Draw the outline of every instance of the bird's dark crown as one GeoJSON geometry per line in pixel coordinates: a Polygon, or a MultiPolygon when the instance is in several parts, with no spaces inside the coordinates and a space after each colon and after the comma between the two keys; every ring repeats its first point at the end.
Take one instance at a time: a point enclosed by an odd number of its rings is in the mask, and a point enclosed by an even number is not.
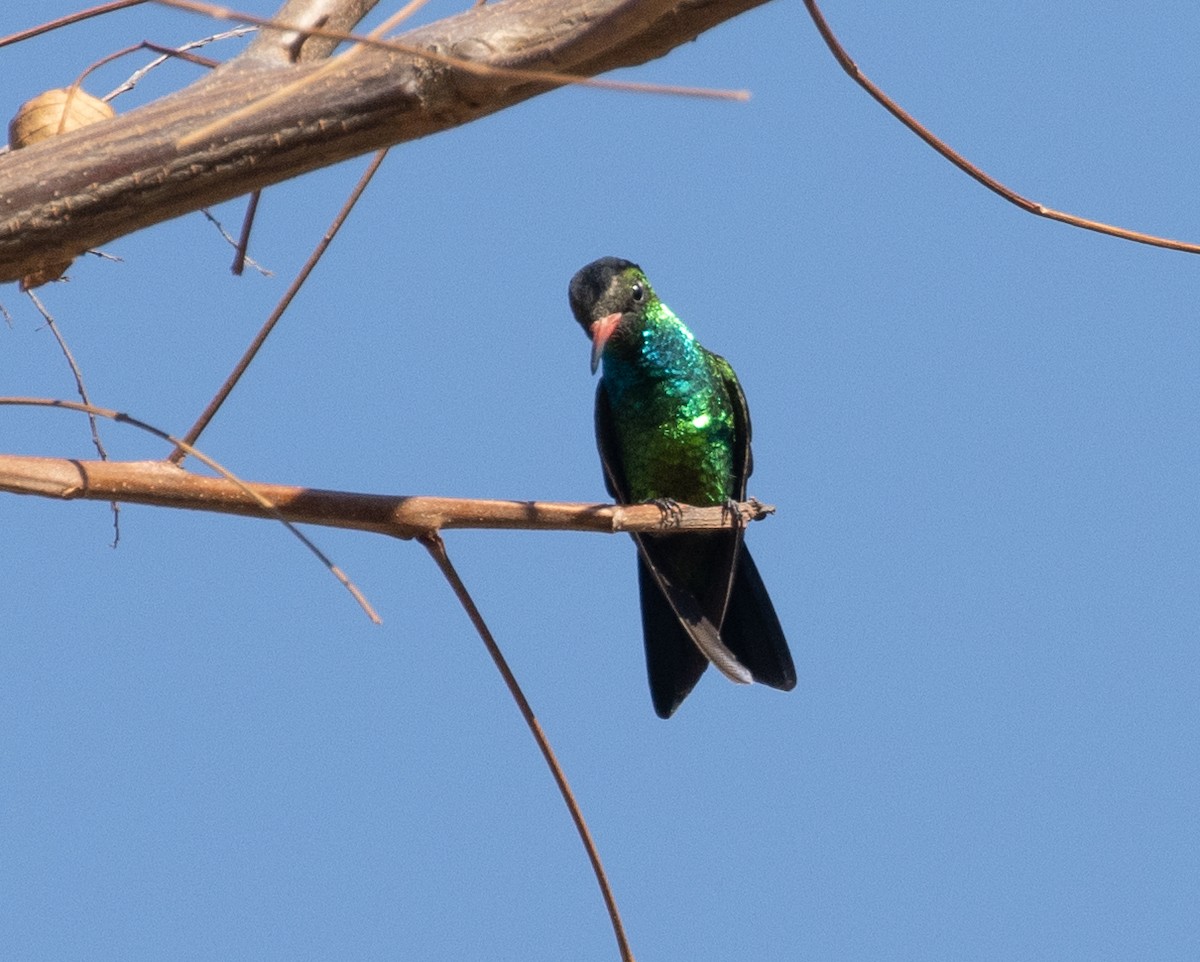
{"type": "Polygon", "coordinates": [[[575,318],[587,331],[595,320],[607,313],[626,310],[626,305],[616,300],[624,300],[623,294],[614,300],[613,279],[632,269],[644,278],[644,274],[636,263],[616,257],[603,257],[587,265],[575,274],[569,285],[569,300],[575,318]]]}

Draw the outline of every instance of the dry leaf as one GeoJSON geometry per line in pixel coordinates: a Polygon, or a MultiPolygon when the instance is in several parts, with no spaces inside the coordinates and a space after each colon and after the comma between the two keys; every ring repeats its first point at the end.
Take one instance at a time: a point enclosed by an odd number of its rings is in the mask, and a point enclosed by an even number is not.
{"type": "Polygon", "coordinates": [[[109,104],[89,94],[80,87],[48,90],[22,105],[10,123],[9,128],[10,147],[17,149],[96,122],[114,117],[116,113],[109,104]]]}
{"type": "MultiPolygon", "coordinates": [[[[66,132],[116,116],[115,112],[109,104],[89,94],[80,87],[50,89],[23,104],[9,124],[10,147],[15,150],[66,132]]],[[[21,279],[20,290],[29,290],[60,277],[71,264],[72,258],[45,264],[21,279]]]]}

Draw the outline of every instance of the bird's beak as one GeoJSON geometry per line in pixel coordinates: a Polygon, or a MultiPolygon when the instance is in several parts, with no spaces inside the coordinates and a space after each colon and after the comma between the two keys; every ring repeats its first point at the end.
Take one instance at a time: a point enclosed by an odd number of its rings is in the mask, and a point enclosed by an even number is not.
{"type": "Polygon", "coordinates": [[[613,313],[597,320],[591,324],[589,330],[593,343],[591,358],[591,370],[593,374],[597,371],[606,344],[620,322],[623,315],[619,313],[613,313]]]}

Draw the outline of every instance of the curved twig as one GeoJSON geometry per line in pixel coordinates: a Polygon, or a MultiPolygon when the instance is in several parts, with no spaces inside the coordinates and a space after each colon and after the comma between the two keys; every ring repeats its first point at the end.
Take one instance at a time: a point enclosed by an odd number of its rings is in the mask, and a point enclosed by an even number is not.
{"type": "MultiPolygon", "coordinates": [[[[205,509],[201,503],[173,503],[156,498],[153,493],[159,485],[146,467],[163,467],[166,462],[139,462],[87,461],[0,455],[0,490],[21,494],[32,494],[69,500],[77,499],[154,504],[205,509]]],[[[290,518],[274,504],[263,486],[246,483],[209,456],[153,425],[124,413],[87,404],[53,399],[0,397],[0,405],[19,405],[49,407],[78,411],[130,425],[185,449],[187,453],[221,475],[220,479],[204,478],[199,480],[221,482],[256,506],[257,511],[248,513],[279,522],[313,554],[347,590],[374,623],[380,624],[381,620],[365,596],[338,565],[295,525],[295,519],[290,518]]],[[[159,474],[157,482],[165,482],[168,477],[159,474]]]]}
{"type": "Polygon", "coordinates": [[[496,641],[448,556],[443,540],[435,531],[421,537],[420,541],[435,560],[486,647],[537,744],[568,809],[586,851],[608,912],[623,962],[635,962],[615,899],[592,835],[567,779],[539,722],[496,641]]]}
{"type": "Polygon", "coordinates": [[[843,70],[876,101],[937,152],[982,185],[1028,213],[1080,228],[1139,243],[1194,254],[1200,254],[1200,244],[1165,238],[1085,218],[1048,207],[1025,197],[1005,185],[969,161],[932,133],[895,102],[865,75],[843,47],[829,26],[815,0],[804,0],[805,6],[821,36],[843,70]]]}

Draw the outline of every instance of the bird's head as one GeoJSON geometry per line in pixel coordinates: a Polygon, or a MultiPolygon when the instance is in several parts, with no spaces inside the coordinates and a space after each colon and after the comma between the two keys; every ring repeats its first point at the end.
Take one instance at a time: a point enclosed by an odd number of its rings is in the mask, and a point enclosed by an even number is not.
{"type": "Polygon", "coordinates": [[[636,331],[638,322],[655,295],[643,271],[634,263],[615,257],[604,257],[589,264],[576,273],[569,284],[569,300],[575,317],[592,341],[591,369],[595,374],[605,349],[610,340],[618,342],[636,331]]]}

